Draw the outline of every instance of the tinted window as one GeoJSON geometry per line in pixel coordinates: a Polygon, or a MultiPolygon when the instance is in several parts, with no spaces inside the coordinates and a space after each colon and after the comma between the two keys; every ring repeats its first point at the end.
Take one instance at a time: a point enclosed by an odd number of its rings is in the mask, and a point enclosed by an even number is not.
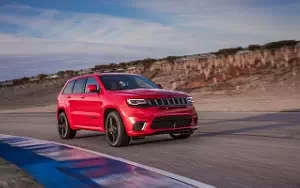
{"type": "Polygon", "coordinates": [[[72,89],[75,82],[73,79],[72,81],[68,82],[68,83],[65,88],[63,92],[63,94],[71,94],[72,93],[72,89]]]}
{"type": "Polygon", "coordinates": [[[82,78],[77,80],[76,80],[73,90],[73,94],[77,94],[84,93],[85,84],[86,80],[86,78],[82,78]]]}
{"type": "Polygon", "coordinates": [[[159,87],[154,83],[148,79],[144,77],[136,75],[129,75],[123,74],[125,75],[103,75],[99,76],[100,79],[104,86],[107,90],[125,90],[129,89],[148,88],[150,89],[157,88],[159,87]]]}
{"type": "Polygon", "coordinates": [[[97,89],[99,92],[99,86],[97,80],[93,77],[89,77],[87,80],[85,88],[85,93],[89,93],[86,91],[88,85],[97,85],[97,89]]]}

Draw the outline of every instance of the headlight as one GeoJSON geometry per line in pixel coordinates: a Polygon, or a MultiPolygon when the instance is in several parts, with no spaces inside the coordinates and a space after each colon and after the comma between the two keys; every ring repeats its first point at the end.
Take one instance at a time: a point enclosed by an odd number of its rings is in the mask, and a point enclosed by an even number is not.
{"type": "Polygon", "coordinates": [[[135,106],[143,105],[147,105],[147,101],[144,99],[127,99],[127,101],[128,105],[135,106]]]}
{"type": "Polygon", "coordinates": [[[188,104],[193,104],[194,102],[192,97],[187,97],[187,100],[188,104]]]}

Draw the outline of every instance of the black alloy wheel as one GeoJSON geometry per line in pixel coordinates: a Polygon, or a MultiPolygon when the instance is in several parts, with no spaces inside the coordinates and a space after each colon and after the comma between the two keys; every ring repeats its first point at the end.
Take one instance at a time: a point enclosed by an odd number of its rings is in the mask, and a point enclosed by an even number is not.
{"type": "Polygon", "coordinates": [[[59,115],[58,120],[58,132],[60,136],[60,138],[64,139],[68,139],[73,138],[76,136],[76,131],[71,129],[71,127],[70,127],[65,113],[63,112],[62,111],[59,115]]]}
{"type": "Polygon", "coordinates": [[[191,136],[193,133],[191,130],[189,133],[169,133],[170,136],[174,139],[185,139],[191,136]]]}
{"type": "Polygon", "coordinates": [[[119,147],[128,145],[130,141],[130,137],[127,134],[122,120],[118,112],[114,111],[111,111],[106,118],[105,122],[106,138],[106,139],[111,146],[115,147],[119,147]]]}

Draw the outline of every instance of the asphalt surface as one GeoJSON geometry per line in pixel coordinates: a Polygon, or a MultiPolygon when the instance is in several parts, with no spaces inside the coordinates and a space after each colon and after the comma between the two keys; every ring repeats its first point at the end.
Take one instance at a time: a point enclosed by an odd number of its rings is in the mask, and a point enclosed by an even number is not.
{"type": "Polygon", "coordinates": [[[287,112],[283,113],[232,113],[210,112],[200,112],[200,120],[201,128],[191,138],[184,140],[172,140],[168,135],[164,135],[148,137],[143,140],[136,141],[127,147],[119,148],[113,148],[108,145],[103,134],[95,132],[80,131],[77,137],[71,140],[61,140],[56,131],[56,122],[54,113],[0,114],[0,133],[21,136],[26,136],[69,144],[97,151],[103,153],[123,158],[146,165],[161,169],[184,176],[218,187],[300,187],[300,113],[287,112]]]}
{"type": "Polygon", "coordinates": [[[20,188],[24,187],[31,188],[42,188],[42,186],[36,182],[33,178],[30,177],[24,172],[20,169],[15,166],[16,165],[11,164],[5,160],[1,158],[0,159],[0,188],[20,188]]]}

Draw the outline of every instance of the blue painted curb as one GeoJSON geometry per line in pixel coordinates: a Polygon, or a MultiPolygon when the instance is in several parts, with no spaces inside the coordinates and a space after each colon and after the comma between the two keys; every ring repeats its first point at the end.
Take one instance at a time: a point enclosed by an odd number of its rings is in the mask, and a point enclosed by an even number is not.
{"type": "Polygon", "coordinates": [[[203,183],[173,174],[170,175],[159,170],[153,170],[141,167],[142,165],[136,165],[127,163],[125,160],[119,160],[107,157],[103,153],[103,155],[81,150],[75,147],[42,140],[32,139],[32,138],[3,135],[0,134],[0,157],[14,164],[25,171],[41,184],[46,187],[71,187],[75,188],[80,187],[120,187],[124,188],[129,187],[178,187],[182,188],[187,187],[212,187],[203,183]]]}

